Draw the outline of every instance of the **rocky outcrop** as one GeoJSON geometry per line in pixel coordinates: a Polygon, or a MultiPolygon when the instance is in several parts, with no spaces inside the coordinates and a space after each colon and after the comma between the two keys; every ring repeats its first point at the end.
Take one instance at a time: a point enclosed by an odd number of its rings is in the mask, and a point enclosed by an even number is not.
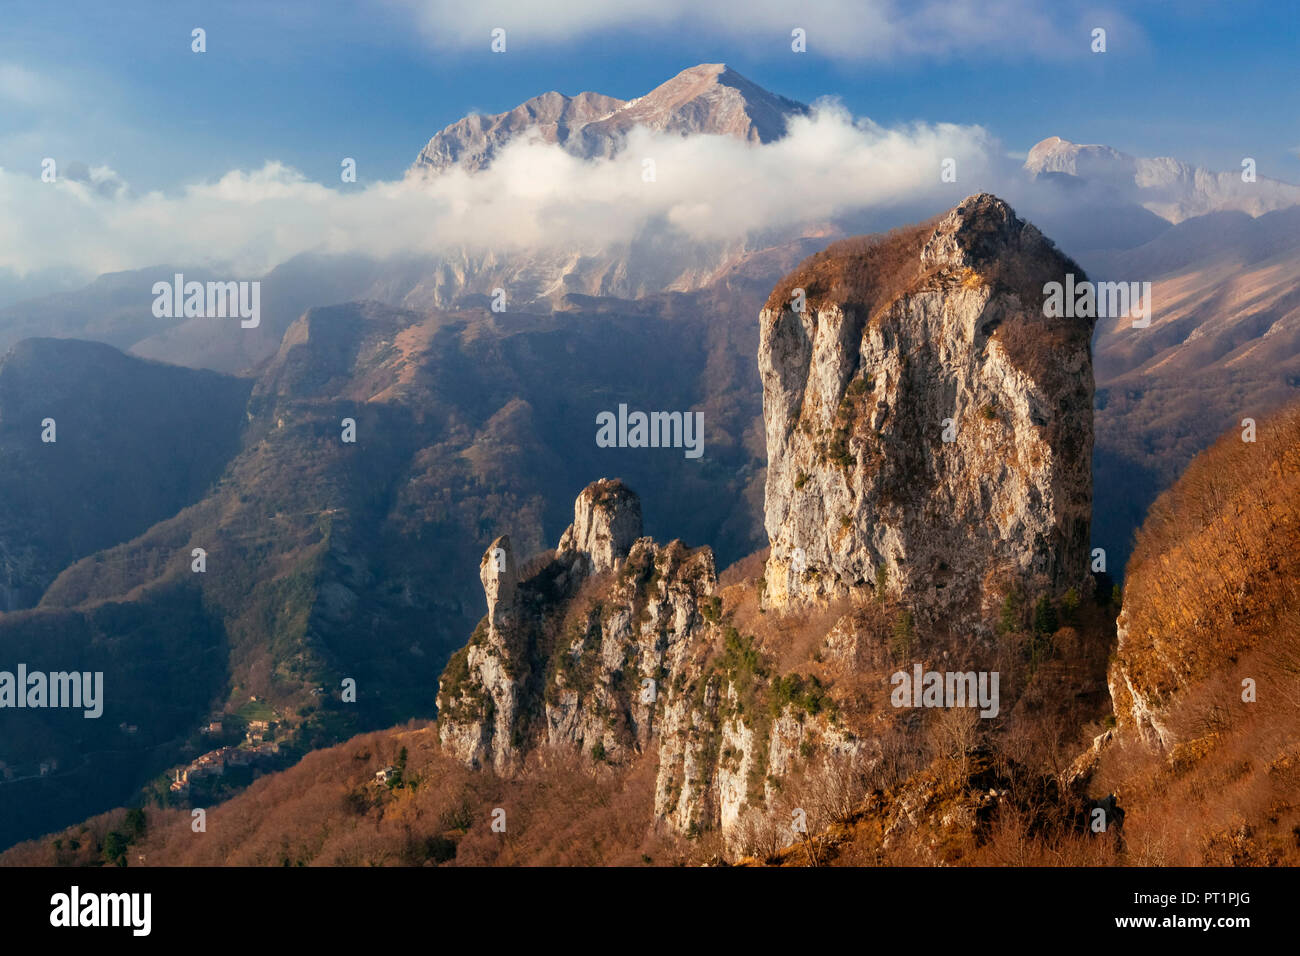
{"type": "Polygon", "coordinates": [[[779,286],[763,311],[759,355],[768,456],[765,521],[771,544],[765,599],[778,608],[837,594],[863,595],[882,586],[921,611],[959,626],[974,626],[1011,587],[1042,593],[1084,584],[1089,541],[1092,429],[1091,319],[1050,320],[1043,316],[1043,285],[1082,271],[1000,200],[986,194],[970,197],[939,221],[876,240],[848,240],[809,260],[779,286]]]}
{"type": "Polygon", "coordinates": [[[587,487],[575,501],[574,522],[563,534],[557,550],[563,554],[576,554],[586,561],[593,573],[602,573],[611,569],[628,554],[634,542],[641,537],[642,518],[639,498],[619,481],[601,480],[587,487]]]}
{"type": "Polygon", "coordinates": [[[677,542],[662,547],[641,536],[640,499],[619,480],[601,480],[585,488],[575,502],[575,522],[566,530],[553,557],[532,574],[519,579],[505,537],[490,545],[481,565],[489,612],[466,648],[451,659],[438,690],[442,744],[469,764],[489,764],[502,773],[517,769],[535,746],[568,747],[604,760],[648,745],[664,679],[681,671],[683,648],[691,648],[701,624],[700,603],[712,592],[716,579],[710,550],[691,550],[677,542]],[[493,570],[498,563],[508,569],[499,575],[493,570]]]}
{"type": "Polygon", "coordinates": [[[465,762],[509,774],[521,770],[531,756],[543,760],[557,753],[580,753],[592,764],[626,764],[647,754],[655,754],[654,819],[678,833],[715,829],[734,835],[747,806],[762,804],[814,735],[829,760],[867,747],[843,728],[800,710],[798,693],[773,716],[760,704],[752,671],[759,651],[720,616],[712,551],[630,537],[640,529],[640,500],[620,482],[602,480],[586,488],[575,502],[575,522],[564,534],[561,548],[535,572],[513,583],[512,574],[494,575],[493,552],[509,545],[505,538],[493,542],[482,562],[489,612],[466,648],[454,655],[439,684],[439,730],[442,747],[465,762]]]}
{"type": "Polygon", "coordinates": [[[490,629],[498,630],[513,607],[518,575],[509,537],[504,534],[491,543],[480,563],[480,577],[484,590],[488,608],[487,619],[490,629]]]}
{"type": "Polygon", "coordinates": [[[546,142],[567,146],[574,132],[624,106],[625,101],[595,93],[584,92],[571,97],[552,91],[533,98],[507,112],[493,115],[472,114],[447,127],[433,137],[420,153],[412,169],[436,171],[455,166],[472,171],[484,168],[489,165],[501,147],[514,138],[527,132],[546,142]]]}
{"type": "Polygon", "coordinates": [[[1146,742],[1167,751],[1176,744],[1177,739],[1169,722],[1166,701],[1162,701],[1153,688],[1147,686],[1129,670],[1128,661],[1134,642],[1129,634],[1132,624],[1129,613],[1121,611],[1116,623],[1117,641],[1115,659],[1108,671],[1107,682],[1118,726],[1124,729],[1131,729],[1146,742]]]}

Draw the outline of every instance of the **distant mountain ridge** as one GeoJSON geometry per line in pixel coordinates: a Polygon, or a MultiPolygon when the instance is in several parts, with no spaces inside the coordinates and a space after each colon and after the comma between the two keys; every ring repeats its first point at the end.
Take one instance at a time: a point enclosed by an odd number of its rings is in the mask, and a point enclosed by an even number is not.
{"type": "MultiPolygon", "coordinates": [[[[145,358],[232,373],[249,373],[275,353],[285,329],[312,306],[369,299],[412,310],[479,308],[497,288],[508,290],[510,311],[568,309],[570,297],[614,297],[626,300],[705,289],[754,261],[782,258],[786,264],[762,277],[769,283],[827,240],[899,226],[902,211],[850,210],[753,234],[697,239],[658,222],[630,239],[584,245],[559,243],[518,251],[453,245],[435,254],[412,253],[378,260],[361,255],[299,254],[263,275],[263,323],[257,330],[232,332],[206,319],[160,320],[152,315],[150,289],[155,278],[181,271],[202,281],[212,270],[181,262],[103,276],[84,288],[20,302],[0,308],[0,351],[25,337],[48,336],[97,339],[145,358]]],[[[1054,135],[1034,145],[1022,170],[1024,180],[1009,192],[1019,208],[1082,264],[1125,262],[1126,251],[1151,244],[1175,223],[1214,214],[1241,213],[1256,217],[1300,204],[1300,187],[1265,178],[1242,184],[1239,172],[1214,173],[1174,159],[1139,159],[1104,145],[1079,145],[1054,135]]],[[[541,94],[502,114],[465,116],[432,137],[409,172],[430,177],[452,169],[474,172],[487,168],[505,145],[521,137],[537,137],[587,159],[615,156],[635,126],[683,135],[726,136],[761,145],[782,138],[792,117],[809,114],[808,106],[764,89],[725,64],[692,65],[641,97],[625,100],[594,92],[541,94]]],[[[1197,241],[1232,255],[1243,228],[1220,235],[1208,228],[1197,241]]],[[[917,222],[945,207],[919,204],[905,217],[917,222]]]]}
{"type": "Polygon", "coordinates": [[[587,91],[571,97],[552,91],[529,100],[510,111],[488,116],[473,114],[445,128],[430,140],[411,167],[413,173],[436,172],[455,166],[473,172],[487,167],[506,143],[528,133],[586,159],[612,156],[620,150],[629,131],[636,125],[667,133],[725,135],[752,142],[770,143],[784,135],[789,117],[808,113],[808,106],[769,92],[723,64],[701,64],[687,69],[643,96],[627,101],[587,91]]]}
{"type": "Polygon", "coordinates": [[[1137,203],[1175,224],[1190,218],[1213,212],[1237,210],[1256,216],[1300,203],[1300,187],[1262,176],[1251,182],[1242,181],[1242,170],[1231,172],[1215,172],[1169,157],[1147,158],[1134,157],[1104,145],[1073,143],[1058,136],[1052,136],[1037,143],[1029,153],[1023,168],[1034,178],[1060,173],[1113,187],[1124,198],[1137,203]]]}

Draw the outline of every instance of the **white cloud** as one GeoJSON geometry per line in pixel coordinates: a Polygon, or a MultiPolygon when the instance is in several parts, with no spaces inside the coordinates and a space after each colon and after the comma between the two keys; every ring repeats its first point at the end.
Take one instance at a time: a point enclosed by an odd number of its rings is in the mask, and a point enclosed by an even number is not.
{"type": "Polygon", "coordinates": [[[834,103],[822,103],[811,117],[793,119],[788,137],[761,147],[718,135],[688,137],[633,130],[626,149],[614,158],[586,162],[553,145],[520,139],[502,150],[491,167],[473,175],[453,169],[426,180],[408,179],[349,189],[309,181],[297,171],[274,161],[252,171],[237,170],[171,194],[130,192],[108,168],[51,183],[0,168],[0,266],[21,274],[56,268],[101,273],[165,263],[230,266],[243,274],[260,274],[301,252],[355,253],[375,257],[456,249],[598,251],[612,244],[669,232],[698,240],[723,240],[820,221],[862,209],[929,204],[937,209],[981,188],[995,188],[1003,150],[981,127],[919,124],[891,129],[853,119],[834,103]],[[957,160],[958,185],[940,183],[940,166],[945,157],[957,160]],[[656,182],[642,181],[643,158],[655,159],[656,182]]]}
{"type": "Polygon", "coordinates": [[[45,99],[49,91],[47,83],[37,74],[17,64],[0,61],[0,101],[23,106],[32,106],[45,99]]]}
{"type": "Polygon", "coordinates": [[[729,41],[758,44],[775,51],[788,50],[793,27],[806,30],[808,51],[843,59],[886,60],[901,58],[998,53],[1019,57],[1054,58],[1071,53],[1086,55],[1093,25],[1126,33],[1130,49],[1136,45],[1136,27],[1126,19],[1071,0],[951,0],[747,0],[618,0],[552,0],[546,3],[511,0],[383,0],[410,9],[428,40],[437,47],[488,48],[491,29],[503,27],[515,49],[582,39],[611,30],[694,29],[729,41]]]}

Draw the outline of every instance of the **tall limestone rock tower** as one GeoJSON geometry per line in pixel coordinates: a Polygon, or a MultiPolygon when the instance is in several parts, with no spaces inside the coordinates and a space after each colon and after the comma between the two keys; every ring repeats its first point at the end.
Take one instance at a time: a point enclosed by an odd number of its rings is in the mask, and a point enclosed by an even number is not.
{"type": "Polygon", "coordinates": [[[886,587],[923,615],[959,627],[979,628],[1008,590],[1019,586],[1029,597],[1085,583],[1089,550],[1092,433],[1091,319],[1047,319],[1043,313],[1043,286],[1072,273],[1082,283],[1083,271],[994,195],[972,195],[938,221],[879,237],[845,240],[807,261],[774,291],[761,315],[760,366],[768,457],[765,521],[772,548],[766,570],[766,602],[778,609],[844,593],[862,596],[886,587]]]}

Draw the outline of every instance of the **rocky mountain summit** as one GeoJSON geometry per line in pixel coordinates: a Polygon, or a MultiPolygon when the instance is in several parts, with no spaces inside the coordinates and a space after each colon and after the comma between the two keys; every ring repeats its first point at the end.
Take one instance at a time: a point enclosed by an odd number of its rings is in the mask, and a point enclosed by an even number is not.
{"type": "Polygon", "coordinates": [[[575,135],[581,147],[581,132],[589,123],[606,118],[625,105],[625,101],[595,93],[584,92],[571,97],[552,91],[531,99],[509,111],[493,115],[471,114],[438,132],[421,151],[411,169],[435,171],[455,166],[471,171],[482,169],[489,165],[499,149],[516,136],[529,132],[548,143],[555,143],[568,148],[575,135]]]}
{"type": "Polygon", "coordinates": [[[526,134],[557,145],[584,159],[613,156],[623,147],[628,132],[635,126],[681,135],[706,134],[730,136],[751,142],[770,142],[784,135],[788,118],[808,111],[805,105],[769,92],[723,64],[702,64],[687,69],[643,96],[627,101],[586,91],[571,97],[552,91],[532,99],[507,112],[486,116],[473,114],[443,129],[430,140],[412,165],[412,173],[437,172],[454,166],[471,172],[488,167],[503,145],[526,134]]]}
{"type": "Polygon", "coordinates": [[[1043,317],[1042,285],[1081,270],[1000,200],[984,193],[966,200],[937,222],[878,239],[833,244],[782,282],[763,311],[759,354],[768,454],[765,525],[772,545],[766,573],[766,600],[775,607],[885,587],[922,611],[974,623],[1012,589],[1060,591],[1084,582],[1089,539],[1092,431],[1091,319],[1050,320],[1043,317]]]}

